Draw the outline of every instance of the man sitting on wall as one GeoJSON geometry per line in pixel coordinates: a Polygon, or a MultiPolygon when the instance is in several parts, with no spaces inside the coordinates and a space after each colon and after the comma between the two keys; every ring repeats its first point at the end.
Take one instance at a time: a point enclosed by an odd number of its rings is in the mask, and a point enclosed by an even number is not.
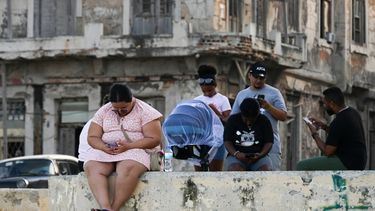
{"type": "Polygon", "coordinates": [[[311,132],[312,137],[315,141],[317,145],[324,155],[301,161],[297,165],[297,170],[361,170],[365,169],[367,158],[364,131],[360,114],[354,109],[345,105],[344,95],[340,89],[336,87],[332,87],[327,89],[323,92],[324,98],[322,99],[324,107],[329,115],[337,114],[336,116],[329,126],[314,118],[310,118],[305,121],[311,132]],[[324,143],[320,137],[317,131],[320,129],[325,130],[328,135],[324,143]]]}

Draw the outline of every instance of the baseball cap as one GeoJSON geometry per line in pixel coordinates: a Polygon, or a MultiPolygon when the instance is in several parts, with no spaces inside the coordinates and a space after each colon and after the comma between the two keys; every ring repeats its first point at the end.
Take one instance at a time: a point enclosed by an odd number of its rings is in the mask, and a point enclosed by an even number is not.
{"type": "Polygon", "coordinates": [[[256,76],[265,77],[266,75],[266,68],[262,63],[258,62],[254,64],[251,67],[250,72],[251,74],[256,76]]]}

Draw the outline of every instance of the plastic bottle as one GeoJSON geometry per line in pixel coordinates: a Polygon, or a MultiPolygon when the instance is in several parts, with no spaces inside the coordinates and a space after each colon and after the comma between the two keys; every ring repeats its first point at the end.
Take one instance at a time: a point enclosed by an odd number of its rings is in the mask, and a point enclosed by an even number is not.
{"type": "Polygon", "coordinates": [[[169,172],[173,171],[172,158],[173,160],[173,152],[170,147],[168,147],[165,149],[164,158],[164,170],[165,172],[169,172]]]}

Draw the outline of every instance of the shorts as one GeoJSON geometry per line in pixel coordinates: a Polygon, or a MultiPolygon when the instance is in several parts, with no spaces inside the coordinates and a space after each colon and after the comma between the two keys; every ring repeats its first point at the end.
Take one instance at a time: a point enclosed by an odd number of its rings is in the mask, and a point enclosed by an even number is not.
{"type": "Polygon", "coordinates": [[[228,171],[229,167],[234,164],[239,164],[247,171],[257,171],[261,166],[266,165],[267,165],[269,169],[272,169],[272,162],[268,155],[258,160],[257,162],[250,164],[245,163],[230,155],[230,156],[227,157],[224,163],[224,167],[225,171],[228,171]]]}
{"type": "Polygon", "coordinates": [[[224,160],[225,157],[227,153],[226,154],[226,149],[224,144],[221,144],[223,145],[218,148],[216,153],[213,159],[214,160],[224,160]]]}

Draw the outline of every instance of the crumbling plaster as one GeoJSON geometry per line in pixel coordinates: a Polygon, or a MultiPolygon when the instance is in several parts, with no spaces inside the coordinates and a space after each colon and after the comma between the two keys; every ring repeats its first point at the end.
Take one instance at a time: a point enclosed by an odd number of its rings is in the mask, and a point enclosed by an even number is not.
{"type": "Polygon", "coordinates": [[[103,28],[104,35],[118,35],[122,34],[122,24],[123,9],[124,11],[123,4],[123,0],[82,0],[82,9],[83,23],[103,23],[104,29],[103,28]]]}
{"type": "MultiPolygon", "coordinates": [[[[27,33],[27,17],[28,7],[27,0],[18,0],[16,1],[10,1],[12,2],[11,13],[11,20],[12,24],[11,26],[12,34],[12,38],[22,38],[26,37],[27,33]]],[[[7,9],[7,2],[6,0],[2,0],[1,2],[0,0],[0,39],[7,38],[9,38],[8,33],[8,29],[9,19],[7,9]]]]}
{"type": "MultiPolygon", "coordinates": [[[[137,189],[122,209],[129,210],[289,210],[327,210],[335,208],[340,209],[354,209],[373,210],[375,189],[373,181],[374,175],[369,171],[362,172],[358,171],[338,172],[325,171],[315,172],[255,172],[251,173],[241,172],[172,172],[168,173],[158,172],[149,172],[142,176],[137,189]]],[[[50,184],[49,194],[50,198],[50,209],[55,210],[63,209],[76,210],[86,210],[97,205],[88,187],[86,176],[81,175],[60,178],[54,177],[49,180],[50,184]]],[[[113,193],[114,177],[110,181],[110,193],[113,193]]]]}

